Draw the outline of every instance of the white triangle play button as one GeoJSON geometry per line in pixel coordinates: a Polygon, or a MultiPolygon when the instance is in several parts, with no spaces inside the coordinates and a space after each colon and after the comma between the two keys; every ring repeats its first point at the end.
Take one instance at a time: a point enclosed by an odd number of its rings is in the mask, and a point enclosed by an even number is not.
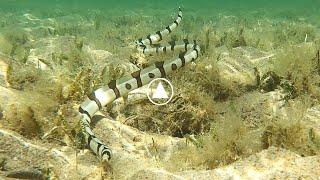
{"type": "Polygon", "coordinates": [[[160,106],[168,104],[172,99],[174,94],[172,84],[167,79],[163,78],[155,78],[157,79],[153,79],[148,85],[147,96],[151,103],[155,104],[160,106]]]}
{"type": "Polygon", "coordinates": [[[161,82],[159,82],[155,92],[154,94],[153,92],[152,99],[167,99],[169,98],[167,93],[164,88],[161,82]]]}

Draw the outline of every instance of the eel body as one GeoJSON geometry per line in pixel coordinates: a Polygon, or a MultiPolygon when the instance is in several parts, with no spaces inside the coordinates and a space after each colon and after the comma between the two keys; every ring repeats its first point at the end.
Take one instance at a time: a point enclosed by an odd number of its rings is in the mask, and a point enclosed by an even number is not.
{"type": "Polygon", "coordinates": [[[168,45],[164,46],[157,44],[159,42],[166,36],[170,34],[173,30],[177,28],[182,20],[182,12],[180,6],[177,19],[172,24],[166,27],[161,31],[157,31],[156,33],[149,35],[144,39],[140,39],[135,42],[137,49],[142,53],[148,54],[149,53],[165,53],[171,51],[183,50],[179,54],[178,58],[171,60],[162,61],[156,62],[152,65],[144,69],[134,72],[129,75],[117,80],[110,81],[107,85],[102,87],[91,93],[79,107],[79,111],[81,118],[81,124],[86,143],[91,150],[103,160],[107,161],[111,159],[112,153],[111,149],[95,136],[90,126],[92,119],[99,110],[116,99],[120,97],[124,96],[133,90],[141,87],[147,84],[156,78],[164,78],[173,71],[175,71],[198,58],[200,52],[200,48],[195,41],[190,42],[186,39],[180,44],[173,41],[168,43],[168,45]]]}

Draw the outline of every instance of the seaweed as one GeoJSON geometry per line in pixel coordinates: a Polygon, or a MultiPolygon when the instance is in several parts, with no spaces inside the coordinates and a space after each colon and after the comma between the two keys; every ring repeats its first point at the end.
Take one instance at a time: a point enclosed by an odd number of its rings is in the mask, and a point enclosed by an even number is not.
{"type": "Polygon", "coordinates": [[[133,108],[133,106],[138,106],[135,104],[128,104],[124,110],[124,114],[128,117],[125,122],[126,124],[137,128],[142,131],[159,133],[168,135],[176,137],[183,137],[188,134],[201,134],[207,132],[209,129],[209,123],[213,120],[209,117],[212,117],[213,109],[211,102],[207,100],[207,96],[203,93],[191,94],[192,92],[188,91],[180,94],[174,98],[168,107],[160,107],[156,109],[149,105],[145,103],[137,108],[133,108]],[[134,109],[134,113],[130,111],[134,109]],[[144,115],[137,115],[142,114],[144,115]]]}
{"type": "Polygon", "coordinates": [[[276,123],[266,126],[261,138],[262,148],[265,149],[271,146],[276,146],[291,150],[298,153],[303,156],[309,156],[318,155],[320,152],[319,139],[312,129],[313,128],[309,129],[300,123],[296,122],[292,123],[292,122],[281,121],[276,123]]]}
{"type": "Polygon", "coordinates": [[[0,119],[1,121],[4,115],[3,114],[3,108],[0,104],[0,119]]]}
{"type": "Polygon", "coordinates": [[[320,50],[317,50],[316,57],[313,58],[313,59],[315,62],[315,71],[320,77],[320,50]]]}
{"type": "Polygon", "coordinates": [[[276,46],[279,47],[294,44],[305,42],[312,42],[315,38],[315,31],[314,27],[307,24],[291,22],[281,22],[276,25],[276,27],[274,33],[274,41],[276,46]]]}
{"type": "Polygon", "coordinates": [[[285,49],[285,50],[278,54],[275,60],[275,66],[274,64],[275,73],[283,77],[287,80],[291,81],[296,89],[297,93],[300,94],[310,92],[310,87],[314,82],[315,75],[314,74],[314,64],[311,60],[314,58],[315,46],[314,44],[302,44],[299,46],[292,46],[285,49]]]}
{"type": "Polygon", "coordinates": [[[34,111],[30,106],[28,107],[21,106],[11,105],[8,112],[5,116],[5,120],[8,124],[7,126],[11,129],[16,131],[22,135],[30,138],[39,137],[42,131],[41,130],[40,125],[36,118],[35,119],[34,111]]]}
{"type": "Polygon", "coordinates": [[[10,83],[11,87],[20,90],[22,90],[27,86],[36,82],[39,78],[39,71],[33,67],[29,65],[20,64],[16,62],[12,62],[9,64],[8,73],[8,82],[10,83]]]}
{"type": "Polygon", "coordinates": [[[0,46],[3,46],[4,53],[8,54],[9,56],[22,62],[25,62],[28,55],[29,55],[29,51],[31,47],[30,40],[30,38],[28,34],[22,30],[18,28],[13,29],[15,30],[4,30],[2,33],[2,37],[0,33],[0,46]],[[3,43],[5,44],[1,45],[1,38],[2,38],[4,38],[3,43]]]}
{"type": "Polygon", "coordinates": [[[250,132],[246,125],[242,121],[231,108],[225,118],[221,119],[217,119],[214,124],[213,122],[211,125],[210,131],[205,134],[200,136],[196,136],[196,140],[202,145],[199,146],[187,145],[180,151],[175,153],[170,160],[170,163],[166,165],[167,168],[173,171],[188,169],[212,169],[229,164],[239,159],[247,156],[251,154],[260,150],[259,144],[259,139],[257,134],[250,132]]]}

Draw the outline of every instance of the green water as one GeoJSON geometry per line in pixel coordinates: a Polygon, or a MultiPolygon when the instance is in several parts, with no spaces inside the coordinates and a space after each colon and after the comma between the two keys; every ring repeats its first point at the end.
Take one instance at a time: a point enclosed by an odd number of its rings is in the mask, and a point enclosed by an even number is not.
{"type": "MultiPolygon", "coordinates": [[[[253,28],[262,22],[272,23],[276,24],[280,22],[291,23],[305,23],[301,26],[312,25],[316,32],[320,24],[320,0],[281,0],[241,0],[178,0],[174,1],[170,0],[94,0],[87,1],[83,0],[17,0],[0,0],[0,33],[4,27],[8,32],[12,27],[19,28],[24,28],[24,31],[31,27],[46,27],[49,25],[55,28],[58,24],[65,26],[70,29],[76,30],[68,35],[80,35],[88,37],[89,34],[93,34],[82,23],[87,23],[87,25],[93,22],[108,24],[117,24],[121,41],[124,41],[123,37],[133,36],[131,40],[137,37],[164,27],[176,16],[177,8],[181,7],[185,18],[183,21],[183,29],[189,34],[198,34],[203,25],[210,24],[220,28],[222,27],[235,28],[240,24],[247,26],[249,22],[253,28]],[[25,15],[31,15],[32,17],[42,21],[31,21],[27,23],[25,15]],[[132,31],[138,29],[137,24],[146,29],[132,33],[132,31]],[[49,22],[43,22],[52,17],[55,23],[49,22]]],[[[103,35],[104,31],[93,33],[103,35]]],[[[64,35],[67,33],[61,33],[60,35],[64,35]]],[[[97,36],[93,38],[99,39],[97,36]]]]}
{"type": "Polygon", "coordinates": [[[263,9],[270,11],[277,10],[292,10],[299,11],[306,13],[318,11],[320,7],[320,1],[316,0],[253,0],[241,0],[243,1],[235,0],[179,0],[175,1],[169,0],[161,0],[163,1],[155,0],[92,0],[88,1],[82,0],[55,0],[51,1],[47,0],[1,0],[0,5],[1,10],[12,10],[31,9],[36,11],[51,10],[57,8],[78,10],[93,9],[103,9],[105,10],[117,8],[119,11],[127,9],[139,9],[143,10],[150,9],[165,9],[180,6],[186,9],[190,9],[200,11],[211,11],[213,13],[223,10],[241,11],[263,9]]]}
{"type": "Polygon", "coordinates": [[[320,4],[319,0],[264,0],[205,0],[177,0],[175,1],[169,0],[92,0],[88,1],[82,0],[31,0],[0,0],[0,13],[6,13],[3,15],[22,15],[27,13],[34,15],[38,18],[53,18],[58,16],[71,15],[77,14],[83,16],[87,16],[89,11],[97,11],[106,18],[114,16],[118,17],[135,15],[152,17],[158,20],[168,19],[168,16],[173,16],[179,6],[181,6],[184,12],[184,16],[190,19],[190,16],[202,19],[200,21],[196,19],[197,23],[204,24],[210,22],[214,22],[221,17],[221,14],[228,16],[235,16],[244,19],[248,19],[252,22],[260,18],[268,18],[275,21],[282,20],[293,20],[304,19],[308,23],[315,25],[317,27],[319,26],[320,4]]]}

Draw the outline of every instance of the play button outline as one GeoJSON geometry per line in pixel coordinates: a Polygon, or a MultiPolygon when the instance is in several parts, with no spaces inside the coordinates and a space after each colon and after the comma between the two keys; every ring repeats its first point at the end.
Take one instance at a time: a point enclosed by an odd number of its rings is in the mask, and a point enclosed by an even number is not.
{"type": "Polygon", "coordinates": [[[172,99],[174,94],[173,87],[169,80],[168,80],[164,78],[158,78],[154,79],[149,83],[147,88],[148,88],[147,96],[151,103],[155,104],[160,106],[168,104],[172,99]],[[151,98],[150,93],[152,92],[150,86],[156,81],[160,81],[157,86],[156,91],[159,91],[157,96],[158,96],[158,98],[154,98],[154,93],[151,98]],[[169,98],[168,95],[163,86],[161,82],[162,81],[164,81],[169,84],[171,90],[171,94],[169,98]],[[166,102],[162,103],[158,103],[151,99],[169,99],[166,102]],[[163,94],[164,93],[166,94],[163,94]]]}

